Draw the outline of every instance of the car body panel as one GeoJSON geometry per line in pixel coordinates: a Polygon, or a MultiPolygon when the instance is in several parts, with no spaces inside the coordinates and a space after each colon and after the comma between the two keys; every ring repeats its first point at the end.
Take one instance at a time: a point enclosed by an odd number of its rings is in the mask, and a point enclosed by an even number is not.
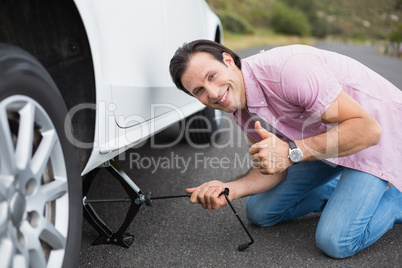
{"type": "Polygon", "coordinates": [[[204,0],[166,0],[132,1],[118,0],[114,1],[104,0],[75,0],[88,36],[94,65],[96,92],[96,113],[95,134],[92,153],[82,173],[82,176],[96,167],[172,124],[202,109],[204,106],[195,99],[177,90],[170,77],[168,69],[170,59],[177,48],[186,42],[198,39],[215,39],[217,29],[221,29],[219,18],[211,11],[204,0]]]}

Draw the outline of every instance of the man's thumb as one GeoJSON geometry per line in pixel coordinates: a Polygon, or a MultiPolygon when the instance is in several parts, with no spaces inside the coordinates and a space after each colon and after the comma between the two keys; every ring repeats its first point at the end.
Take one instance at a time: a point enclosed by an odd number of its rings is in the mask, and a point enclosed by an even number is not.
{"type": "Polygon", "coordinates": [[[255,129],[259,136],[263,139],[269,138],[272,134],[266,130],[262,127],[260,121],[257,121],[255,124],[255,129]]]}

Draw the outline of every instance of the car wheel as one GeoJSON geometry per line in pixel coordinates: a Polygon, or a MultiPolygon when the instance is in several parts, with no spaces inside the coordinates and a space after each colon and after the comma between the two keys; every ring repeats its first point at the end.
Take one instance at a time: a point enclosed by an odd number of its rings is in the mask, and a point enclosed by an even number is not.
{"type": "Polygon", "coordinates": [[[217,141],[220,135],[220,129],[222,125],[222,119],[223,113],[221,110],[213,109],[206,107],[201,111],[195,114],[188,119],[187,125],[187,129],[186,138],[189,143],[201,144],[205,144],[217,141]]]}
{"type": "Polygon", "coordinates": [[[0,44],[0,253],[1,267],[73,267],[77,261],[80,247],[82,222],[81,181],[76,154],[73,146],[68,141],[63,127],[67,111],[62,98],[54,82],[42,66],[29,54],[15,47],[0,44]]]}

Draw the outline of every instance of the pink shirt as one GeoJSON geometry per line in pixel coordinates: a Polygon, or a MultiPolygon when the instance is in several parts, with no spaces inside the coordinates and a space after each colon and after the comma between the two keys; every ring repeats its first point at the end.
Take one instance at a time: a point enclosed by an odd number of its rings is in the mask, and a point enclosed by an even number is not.
{"type": "MultiPolygon", "coordinates": [[[[402,127],[402,92],[386,79],[362,64],[348,57],[336,53],[302,45],[292,45],[277,48],[258,54],[242,60],[242,69],[245,85],[248,111],[259,116],[281,133],[291,140],[298,140],[322,133],[334,127],[320,122],[319,118],[335,100],[342,90],[353,98],[378,121],[382,129],[382,134],[380,143],[352,155],[344,157],[327,159],[329,162],[369,173],[389,182],[402,191],[402,147],[400,142],[402,127]]],[[[241,110],[233,113],[235,121],[245,133],[258,141],[262,139],[255,133],[253,120],[247,124],[251,117],[247,111],[241,110]]]]}

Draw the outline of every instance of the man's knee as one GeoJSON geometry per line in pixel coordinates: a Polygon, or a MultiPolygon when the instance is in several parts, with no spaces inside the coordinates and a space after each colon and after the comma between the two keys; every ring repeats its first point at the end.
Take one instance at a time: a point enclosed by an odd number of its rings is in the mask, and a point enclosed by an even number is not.
{"type": "Polygon", "coordinates": [[[272,226],[276,224],[280,221],[282,215],[275,214],[267,212],[266,209],[263,209],[259,206],[258,206],[251,201],[251,203],[250,200],[247,202],[246,209],[246,218],[251,222],[256,225],[264,227],[267,227],[272,226]]]}
{"type": "Polygon", "coordinates": [[[326,255],[330,256],[330,257],[339,259],[348,257],[354,254],[354,253],[350,251],[350,247],[351,245],[345,241],[344,241],[337,235],[335,233],[328,230],[323,230],[322,228],[318,228],[316,234],[316,243],[319,249],[323,251],[326,255]]]}

